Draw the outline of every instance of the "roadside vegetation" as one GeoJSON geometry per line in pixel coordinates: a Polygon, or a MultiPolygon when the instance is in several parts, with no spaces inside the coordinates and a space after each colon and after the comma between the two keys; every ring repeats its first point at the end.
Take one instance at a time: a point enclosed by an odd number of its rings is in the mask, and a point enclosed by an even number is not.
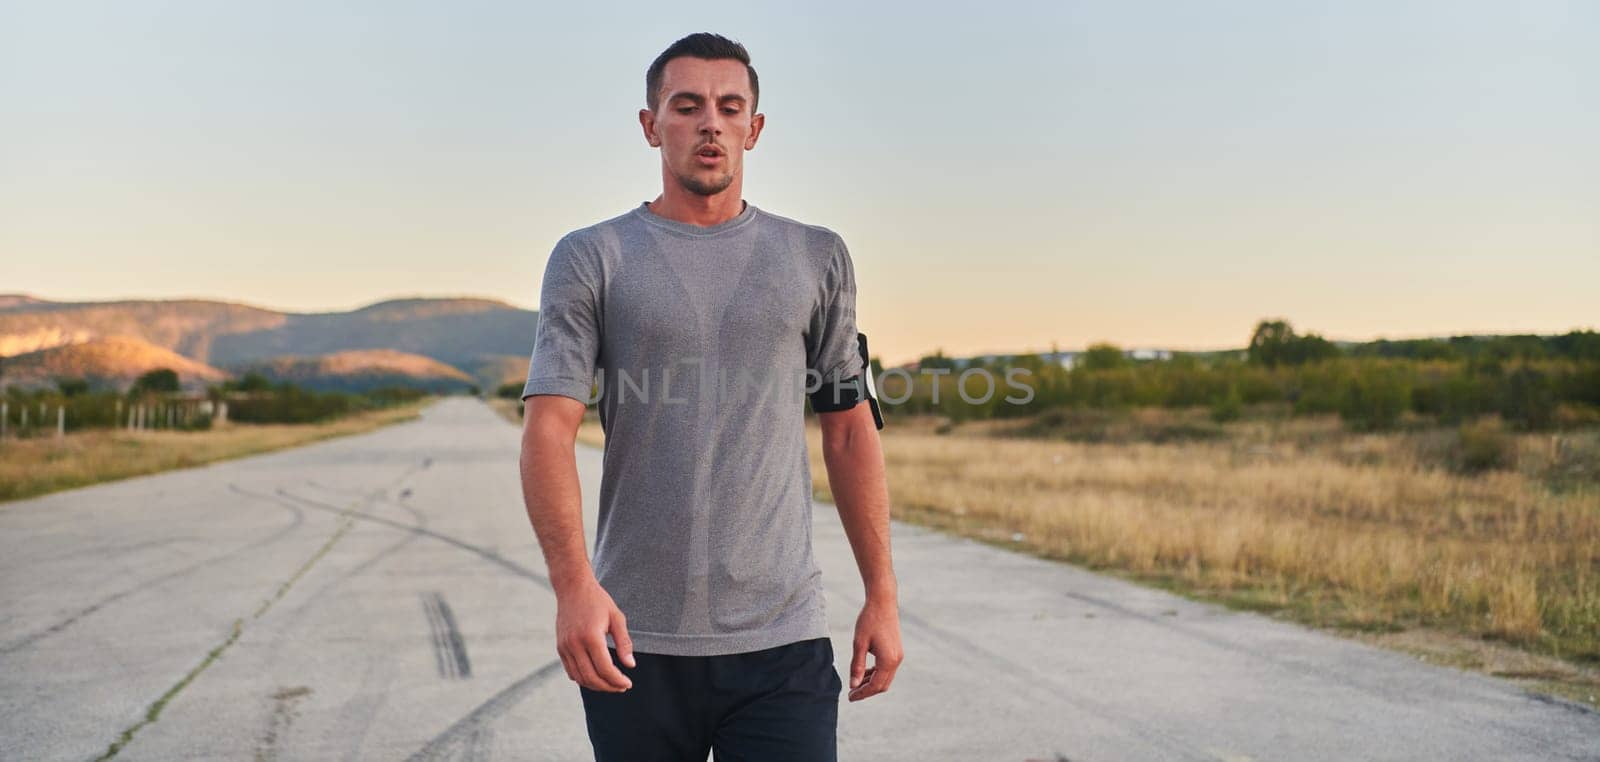
{"type": "MultiPolygon", "coordinates": [[[[1125,577],[1196,597],[1333,630],[1445,663],[1518,680],[1532,688],[1599,706],[1600,687],[1600,335],[1588,330],[1555,337],[1475,337],[1338,346],[1315,335],[1297,335],[1285,321],[1261,321],[1245,350],[1139,358],[1114,346],[1098,344],[1064,364],[1058,352],[960,361],[935,353],[895,377],[873,361],[888,424],[882,433],[894,517],[1125,577]],[[1005,385],[985,404],[970,404],[957,387],[962,373],[980,367],[999,380],[1018,367],[1028,368],[1033,398],[1020,406],[1003,401],[1005,385]]],[[[830,501],[817,428],[809,429],[813,479],[819,498],[830,501]]],[[[593,446],[604,442],[597,421],[586,420],[578,439],[593,446]]],[[[518,421],[517,383],[502,391],[507,419],[518,421]]],[[[968,398],[983,396],[982,383],[968,379],[968,398]]]]}
{"type": "Polygon", "coordinates": [[[55,389],[30,390],[8,389],[0,398],[6,413],[5,436],[0,439],[0,501],[15,500],[102,482],[276,450],[355,433],[414,418],[433,399],[411,389],[389,388],[363,394],[310,392],[290,384],[270,384],[257,375],[212,387],[201,393],[182,393],[171,371],[156,370],[140,378],[128,391],[93,391],[81,380],[61,379],[55,389]]]}
{"type": "MultiPolygon", "coordinates": [[[[1284,320],[1259,322],[1246,350],[1137,358],[1112,345],[1095,345],[1066,367],[1051,353],[959,362],[935,354],[919,362],[907,401],[886,405],[885,453],[895,516],[1228,604],[1356,634],[1448,662],[1532,681],[1542,688],[1594,704],[1600,691],[1600,334],[1582,330],[1559,336],[1476,337],[1344,345],[1297,333],[1284,320]],[[1029,368],[1034,398],[1022,406],[995,399],[977,406],[960,397],[959,374],[977,366],[1000,378],[1012,368],[1029,368]]],[[[812,475],[822,491],[827,480],[814,430],[812,475]]],[[[880,383],[880,395],[891,399],[907,392],[892,375],[880,383]]],[[[970,382],[968,398],[982,396],[981,384],[970,382]]]]}

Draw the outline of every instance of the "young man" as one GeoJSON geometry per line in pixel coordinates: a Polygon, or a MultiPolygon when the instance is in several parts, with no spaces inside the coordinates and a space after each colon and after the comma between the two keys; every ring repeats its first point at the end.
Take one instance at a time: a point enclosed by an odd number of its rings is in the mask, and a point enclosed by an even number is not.
{"type": "Polygon", "coordinates": [[[820,572],[813,558],[811,484],[803,417],[806,391],[818,413],[829,483],[865,585],[865,603],[855,625],[849,699],[860,700],[888,690],[902,658],[883,463],[855,321],[855,278],[849,253],[838,234],[760,210],[742,200],[742,156],[756,145],[765,121],[757,111],[759,84],[743,45],[705,32],[676,41],[647,69],[647,107],[638,113],[645,139],[660,150],[663,188],[656,200],[561,238],[549,259],[541,291],[540,318],[528,375],[521,466],[525,500],[557,594],[557,651],[580,692],[597,760],[735,760],[834,760],[840,678],[833,664],[820,572]],[[593,567],[586,552],[573,440],[594,386],[606,439],[593,567]]]}

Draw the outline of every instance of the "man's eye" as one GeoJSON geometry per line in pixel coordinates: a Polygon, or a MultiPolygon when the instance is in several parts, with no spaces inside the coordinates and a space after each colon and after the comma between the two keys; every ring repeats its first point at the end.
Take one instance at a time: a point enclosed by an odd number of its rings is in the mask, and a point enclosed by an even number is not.
{"type": "Polygon", "coordinates": [[[680,107],[678,110],[679,113],[686,114],[690,113],[695,110],[696,107],[690,106],[686,106],[684,107],[680,107]]]}
{"type": "Polygon", "coordinates": [[[731,108],[724,108],[724,113],[731,115],[739,113],[739,109],[730,107],[731,108]]]}

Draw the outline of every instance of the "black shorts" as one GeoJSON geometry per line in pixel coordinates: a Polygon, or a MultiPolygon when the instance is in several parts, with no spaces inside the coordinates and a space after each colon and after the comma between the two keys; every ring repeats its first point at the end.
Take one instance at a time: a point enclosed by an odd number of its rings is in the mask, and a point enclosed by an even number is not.
{"type": "Polygon", "coordinates": [[[635,653],[636,667],[628,668],[617,658],[615,649],[607,647],[614,664],[633,681],[630,689],[621,693],[594,691],[580,685],[589,737],[598,762],[704,762],[713,751],[715,762],[773,761],[835,762],[837,721],[842,682],[833,662],[833,649],[829,638],[816,638],[752,652],[712,656],[684,656],[635,653]]]}

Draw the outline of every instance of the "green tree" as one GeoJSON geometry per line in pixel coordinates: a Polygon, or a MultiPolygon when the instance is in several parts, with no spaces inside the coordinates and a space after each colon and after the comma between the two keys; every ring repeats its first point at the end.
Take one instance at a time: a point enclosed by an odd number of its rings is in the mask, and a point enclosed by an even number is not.
{"type": "Polygon", "coordinates": [[[1553,422],[1557,402],[1554,388],[1548,376],[1533,368],[1524,365],[1509,373],[1505,378],[1501,399],[1500,412],[1505,420],[1527,430],[1548,428],[1553,422]]]}
{"type": "Polygon", "coordinates": [[[1339,411],[1341,419],[1352,429],[1371,430],[1393,427],[1411,404],[1411,383],[1400,368],[1385,366],[1368,366],[1363,368],[1350,380],[1343,393],[1339,411]]]}
{"type": "Polygon", "coordinates": [[[1107,370],[1125,367],[1128,361],[1122,349],[1113,344],[1103,342],[1090,345],[1080,357],[1077,366],[1090,371],[1097,370],[1107,370]]]}
{"type": "Polygon", "coordinates": [[[55,379],[59,391],[65,397],[73,397],[82,394],[86,394],[90,388],[87,379],[82,378],[64,377],[58,377],[55,379]]]}
{"type": "Polygon", "coordinates": [[[918,367],[922,369],[943,368],[954,369],[957,365],[955,360],[944,355],[942,349],[937,349],[934,354],[922,357],[919,361],[918,367]]]}
{"type": "Polygon", "coordinates": [[[1286,364],[1293,365],[1301,365],[1333,358],[1340,356],[1340,351],[1334,344],[1317,334],[1311,333],[1293,338],[1287,348],[1285,359],[1286,364]]]}
{"type": "Polygon", "coordinates": [[[1260,320],[1253,332],[1247,352],[1248,362],[1272,368],[1282,365],[1300,365],[1338,357],[1341,353],[1337,346],[1319,335],[1312,333],[1297,335],[1286,319],[1260,320]]]}
{"type": "Polygon", "coordinates": [[[144,373],[135,380],[132,389],[132,393],[149,392],[175,392],[180,391],[179,378],[175,371],[167,368],[157,368],[144,373]]]}
{"type": "Polygon", "coordinates": [[[1210,414],[1212,419],[1219,423],[1235,420],[1241,417],[1243,410],[1243,400],[1236,383],[1230,383],[1225,393],[1217,397],[1210,406],[1210,414]]]}
{"type": "Polygon", "coordinates": [[[1281,319],[1259,321],[1252,334],[1247,352],[1249,362],[1274,368],[1285,361],[1288,349],[1295,337],[1293,329],[1287,321],[1281,319]]]}
{"type": "Polygon", "coordinates": [[[232,382],[232,387],[237,390],[246,392],[269,391],[273,389],[273,385],[268,378],[259,372],[251,371],[236,382],[232,382]]]}

